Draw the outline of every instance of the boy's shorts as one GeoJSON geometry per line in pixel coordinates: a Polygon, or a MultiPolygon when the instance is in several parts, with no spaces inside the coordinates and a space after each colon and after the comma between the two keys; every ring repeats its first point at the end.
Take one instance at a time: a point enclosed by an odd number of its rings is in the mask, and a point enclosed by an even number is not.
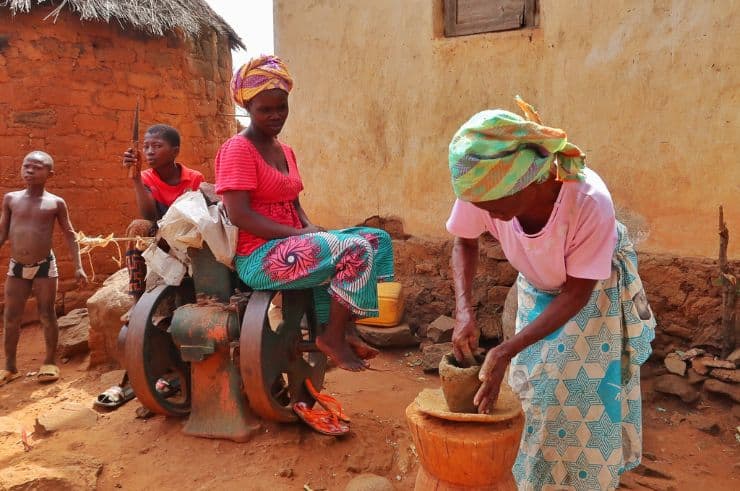
{"type": "Polygon", "coordinates": [[[18,262],[11,258],[8,271],[7,276],[21,279],[32,280],[36,278],[58,278],[58,272],[56,260],[53,252],[50,252],[49,256],[45,259],[34,264],[27,265],[18,262]]]}

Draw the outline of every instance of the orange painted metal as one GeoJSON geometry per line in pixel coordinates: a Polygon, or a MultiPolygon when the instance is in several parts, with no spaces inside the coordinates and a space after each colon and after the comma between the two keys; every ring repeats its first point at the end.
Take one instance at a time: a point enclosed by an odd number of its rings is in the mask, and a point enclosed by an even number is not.
{"type": "Polygon", "coordinates": [[[239,353],[233,350],[239,334],[239,323],[238,314],[219,305],[203,305],[191,304],[180,307],[176,312],[170,330],[184,360],[190,362],[191,370],[191,381],[194,391],[192,396],[190,417],[182,432],[191,435],[212,438],[222,438],[240,442],[247,441],[259,430],[261,425],[249,408],[242,390],[241,377],[235,360],[239,353]]]}
{"type": "Polygon", "coordinates": [[[125,363],[134,392],[144,406],[154,412],[171,416],[190,416],[183,431],[194,436],[246,441],[259,430],[260,424],[255,415],[274,421],[287,422],[297,420],[292,405],[301,401],[312,407],[315,402],[304,383],[308,378],[316,388],[322,388],[326,367],[326,356],[315,348],[315,340],[321,329],[315,317],[311,290],[244,292],[244,285],[205,248],[190,251],[194,277],[187,277],[181,286],[158,286],[144,294],[132,311],[128,329],[122,329],[121,339],[125,346],[125,363]],[[276,294],[282,301],[282,318],[278,324],[271,325],[268,310],[276,294]],[[166,382],[178,382],[176,392],[161,391],[158,387],[161,378],[166,382]]]}

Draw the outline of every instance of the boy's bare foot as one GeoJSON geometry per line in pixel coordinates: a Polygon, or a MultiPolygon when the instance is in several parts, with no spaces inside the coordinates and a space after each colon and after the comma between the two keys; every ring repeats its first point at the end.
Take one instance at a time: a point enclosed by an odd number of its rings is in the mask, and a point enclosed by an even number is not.
{"type": "Polygon", "coordinates": [[[316,344],[319,349],[336,363],[338,367],[350,371],[362,371],[368,368],[367,364],[361,359],[357,357],[346,340],[342,339],[338,341],[330,338],[326,339],[322,336],[316,337],[316,344]]]}
{"type": "Polygon", "coordinates": [[[379,350],[372,347],[367,344],[358,336],[354,334],[347,334],[346,337],[347,342],[352,350],[360,359],[365,360],[369,360],[378,356],[379,350]]]}

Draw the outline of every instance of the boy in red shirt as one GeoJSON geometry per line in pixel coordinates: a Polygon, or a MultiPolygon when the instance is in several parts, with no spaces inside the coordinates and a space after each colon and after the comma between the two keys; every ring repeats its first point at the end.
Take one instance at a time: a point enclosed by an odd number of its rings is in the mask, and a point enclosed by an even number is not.
{"type": "MultiPolygon", "coordinates": [[[[157,221],[163,217],[169,207],[179,196],[188,191],[199,189],[205,178],[201,173],[176,162],[180,147],[180,135],[176,129],[168,125],[158,124],[148,128],[144,136],[143,151],[135,152],[133,148],[127,149],[123,156],[123,166],[139,169],[144,158],[150,168],[136,173],[131,178],[141,218],[133,220],[126,230],[126,237],[150,237],[156,233],[157,221]]],[[[129,272],[129,292],[137,302],[145,291],[147,270],[144,258],[133,242],[129,242],[126,254],[126,266],[129,272]]],[[[96,405],[111,408],[116,408],[134,397],[126,374],[121,383],[106,390],[97,396],[96,405]]],[[[121,319],[127,323],[128,313],[121,319]]]]}
{"type": "MultiPolygon", "coordinates": [[[[156,231],[156,222],[164,215],[171,204],[183,193],[193,190],[198,190],[204,179],[202,174],[175,161],[180,149],[180,136],[176,129],[170,126],[159,124],[148,128],[144,137],[143,152],[134,153],[134,148],[129,148],[123,155],[123,166],[141,169],[141,161],[145,158],[150,168],[140,172],[135,172],[132,181],[138,207],[142,218],[132,221],[126,232],[126,237],[153,236],[156,231]]],[[[140,251],[130,242],[126,255],[126,265],[130,275],[129,292],[137,301],[145,290],[146,265],[140,251]]]]}

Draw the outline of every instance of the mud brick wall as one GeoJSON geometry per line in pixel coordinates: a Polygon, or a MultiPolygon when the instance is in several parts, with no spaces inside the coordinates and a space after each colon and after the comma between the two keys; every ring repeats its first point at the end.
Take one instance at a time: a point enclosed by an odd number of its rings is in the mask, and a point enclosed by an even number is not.
{"type": "MultiPolygon", "coordinates": [[[[209,30],[196,40],[185,39],[174,33],[162,38],[153,38],[136,31],[122,29],[117,23],[83,22],[65,9],[56,21],[44,20],[50,8],[37,7],[31,13],[12,16],[4,10],[0,16],[0,178],[0,192],[4,193],[24,187],[19,175],[22,158],[31,150],[42,149],[54,157],[56,174],[48,183],[48,190],[63,197],[68,204],[74,226],[89,236],[125,233],[126,225],[138,214],[131,185],[120,165],[122,152],[130,145],[133,112],[138,97],[140,101],[140,120],[141,134],[150,124],[165,123],[178,128],[182,136],[180,161],[204,173],[208,181],[213,179],[212,161],[220,143],[235,132],[234,111],[228,92],[231,69],[231,55],[227,38],[209,30]]],[[[60,266],[60,298],[66,310],[84,305],[84,301],[117,266],[110,258],[118,255],[114,248],[98,249],[92,254],[97,280],[84,291],[75,291],[70,257],[61,235],[54,237],[54,247],[60,266]]],[[[0,273],[4,276],[10,248],[7,244],[0,251],[0,273]]],[[[90,276],[89,259],[82,259],[90,276]]]]}
{"type": "MultiPolygon", "coordinates": [[[[671,351],[697,345],[708,347],[715,350],[721,346],[720,328],[721,318],[720,306],[721,296],[720,288],[714,284],[719,272],[716,261],[704,258],[687,258],[643,253],[639,253],[639,269],[650,304],[658,320],[653,357],[661,359],[671,351]]],[[[439,315],[454,316],[454,290],[449,262],[452,246],[451,240],[426,240],[414,237],[403,240],[394,240],[397,278],[404,284],[406,295],[406,317],[413,329],[423,329],[439,315]]],[[[477,274],[474,284],[474,297],[479,325],[487,324],[500,325],[500,316],[508,289],[514,283],[517,273],[506,260],[498,244],[492,240],[482,240],[477,274]]],[[[734,271],[740,271],[740,260],[732,263],[734,271]]]]}

